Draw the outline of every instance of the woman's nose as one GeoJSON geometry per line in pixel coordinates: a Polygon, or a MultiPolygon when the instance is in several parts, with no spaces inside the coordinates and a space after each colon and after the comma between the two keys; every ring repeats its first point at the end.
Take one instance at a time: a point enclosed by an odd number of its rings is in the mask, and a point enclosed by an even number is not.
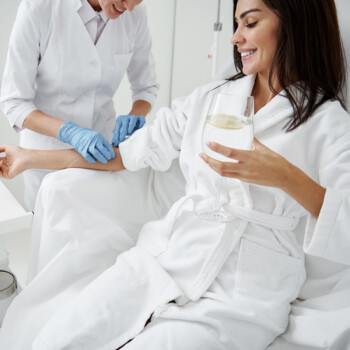
{"type": "Polygon", "coordinates": [[[237,46],[238,44],[243,42],[244,40],[243,36],[241,34],[239,29],[237,28],[234,33],[231,39],[231,42],[232,44],[237,46]]]}

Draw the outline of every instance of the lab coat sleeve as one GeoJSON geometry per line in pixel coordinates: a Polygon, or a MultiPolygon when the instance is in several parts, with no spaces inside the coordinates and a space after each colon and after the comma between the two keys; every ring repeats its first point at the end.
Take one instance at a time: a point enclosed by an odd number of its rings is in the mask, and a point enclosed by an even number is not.
{"type": "Polygon", "coordinates": [[[169,169],[173,160],[179,156],[181,144],[187,121],[187,115],[186,106],[190,104],[190,98],[181,98],[174,101],[171,108],[162,108],[158,111],[157,116],[153,124],[138,130],[130,137],[119,145],[121,155],[124,166],[131,171],[136,171],[142,168],[151,167],[156,170],[165,171],[169,169]]]}
{"type": "Polygon", "coordinates": [[[133,101],[140,100],[144,100],[153,105],[158,93],[159,87],[157,81],[154,58],[151,51],[152,41],[147,22],[146,10],[144,4],[142,4],[137,6],[134,11],[140,11],[140,19],[136,34],[136,40],[134,48],[134,52],[127,70],[128,79],[131,85],[132,97],[133,101]]]}
{"type": "Polygon", "coordinates": [[[10,39],[7,59],[2,80],[0,105],[11,126],[17,131],[20,131],[25,118],[33,111],[37,109],[33,102],[35,94],[35,82],[40,54],[40,27],[39,20],[40,16],[36,15],[36,9],[34,5],[27,0],[23,0],[20,4],[16,19],[10,39]]]}
{"type": "Polygon", "coordinates": [[[317,221],[313,216],[309,215],[304,243],[304,249],[306,253],[339,263],[346,265],[350,265],[350,178],[350,140],[348,139],[336,143],[332,149],[323,160],[320,169],[319,176],[321,185],[326,188],[326,193],[321,211],[317,221]]]}

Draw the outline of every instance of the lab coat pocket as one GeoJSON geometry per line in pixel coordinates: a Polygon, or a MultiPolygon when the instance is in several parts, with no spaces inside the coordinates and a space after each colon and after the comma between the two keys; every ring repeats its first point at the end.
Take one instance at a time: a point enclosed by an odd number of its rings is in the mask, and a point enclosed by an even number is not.
{"type": "Polygon", "coordinates": [[[127,69],[131,59],[133,52],[128,52],[130,53],[122,54],[114,54],[114,67],[113,82],[113,86],[117,89],[127,69]]]}
{"type": "Polygon", "coordinates": [[[235,291],[235,300],[243,307],[246,312],[253,312],[256,318],[267,318],[274,323],[283,328],[287,326],[290,304],[297,296],[301,287],[304,271],[304,267],[303,260],[298,259],[281,253],[242,238],[237,267],[237,275],[235,291]]]}

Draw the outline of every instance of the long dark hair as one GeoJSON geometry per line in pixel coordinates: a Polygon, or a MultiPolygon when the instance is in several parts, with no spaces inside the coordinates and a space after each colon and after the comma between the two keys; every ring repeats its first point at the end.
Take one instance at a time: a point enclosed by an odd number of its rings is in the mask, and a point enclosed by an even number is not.
{"type": "MultiPolygon", "coordinates": [[[[269,86],[272,92],[277,93],[272,87],[272,77],[275,73],[280,86],[285,91],[294,111],[289,122],[286,126],[287,131],[292,131],[308,120],[319,106],[329,100],[338,100],[346,110],[344,96],[346,81],[346,64],[343,46],[341,39],[335,2],[330,0],[262,0],[264,4],[278,16],[280,24],[278,37],[277,48],[270,71],[269,86]]],[[[235,45],[234,50],[234,60],[236,68],[239,73],[228,80],[236,80],[244,77],[241,57],[235,45]]],[[[233,0],[235,14],[238,0],[233,0]]],[[[237,24],[234,20],[234,30],[238,29],[237,24]]]]}

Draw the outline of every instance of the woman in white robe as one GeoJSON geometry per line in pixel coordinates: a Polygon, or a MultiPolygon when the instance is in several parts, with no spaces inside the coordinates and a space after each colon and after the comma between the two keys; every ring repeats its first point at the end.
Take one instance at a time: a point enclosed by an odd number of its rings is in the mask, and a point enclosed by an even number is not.
{"type": "MultiPolygon", "coordinates": [[[[0,345],[8,349],[20,349],[25,346],[37,349],[112,349],[125,345],[123,349],[264,349],[287,328],[290,304],[298,295],[305,279],[304,251],[321,259],[332,261],[342,273],[334,276],[334,280],[348,275],[350,261],[347,253],[350,242],[348,233],[350,149],[349,116],[342,107],[340,94],[344,67],[341,50],[329,55],[316,55],[324,60],[322,68],[335,78],[326,94],[320,82],[317,90],[310,93],[307,77],[317,70],[311,67],[289,66],[293,84],[280,78],[282,67],[275,68],[278,79],[269,74],[279,50],[286,51],[283,57],[291,59],[290,53],[282,44],[286,42],[302,46],[304,64],[315,58],[310,48],[301,45],[313,41],[322,47],[340,46],[334,1],[285,1],[238,0],[235,12],[238,25],[232,41],[236,46],[236,62],[247,77],[241,76],[227,83],[215,84],[197,89],[189,97],[175,101],[172,107],[160,110],[154,124],[138,131],[120,146],[116,159],[99,169],[135,171],[149,166],[158,170],[168,170],[173,159],[179,156],[181,167],[187,183],[185,196],[176,202],[162,220],[148,223],[142,229],[135,248],[118,256],[116,263],[81,291],[80,282],[52,300],[48,292],[44,302],[41,294],[44,273],[55,265],[55,259],[48,264],[14,302],[6,316],[0,338],[0,345]],[[254,124],[256,140],[252,151],[234,150],[215,144],[211,147],[220,153],[239,160],[238,164],[218,162],[204,155],[200,159],[202,130],[211,100],[221,90],[243,95],[254,95],[257,107],[254,124]],[[224,182],[222,205],[239,219],[231,223],[217,224],[201,221],[194,212],[194,207],[204,201],[214,200],[219,178],[207,165],[231,179],[224,182]],[[295,112],[287,94],[294,93],[297,99],[307,92],[309,106],[326,97],[299,125],[295,112]],[[296,12],[301,32],[310,36],[303,39],[284,30],[289,29],[284,10],[287,5],[296,12]],[[309,217],[303,248],[297,241],[299,219],[305,216],[309,217]],[[43,309],[43,304],[48,304],[46,322],[37,326],[37,312],[43,309]],[[321,22],[328,33],[304,30],[321,22]],[[240,185],[242,180],[250,183],[249,188],[240,185]],[[36,290],[37,300],[32,299],[36,290]]],[[[92,167],[70,150],[51,153],[49,162],[45,161],[46,153],[3,147],[9,154],[0,164],[4,176],[11,176],[32,166],[61,168],[72,167],[92,167]]],[[[65,248],[71,251],[80,246],[91,243],[92,234],[82,232],[65,248]]],[[[88,250],[82,249],[72,269],[80,270],[89,262],[88,250]]],[[[334,281],[334,289],[346,290],[347,280],[334,281]]]]}

